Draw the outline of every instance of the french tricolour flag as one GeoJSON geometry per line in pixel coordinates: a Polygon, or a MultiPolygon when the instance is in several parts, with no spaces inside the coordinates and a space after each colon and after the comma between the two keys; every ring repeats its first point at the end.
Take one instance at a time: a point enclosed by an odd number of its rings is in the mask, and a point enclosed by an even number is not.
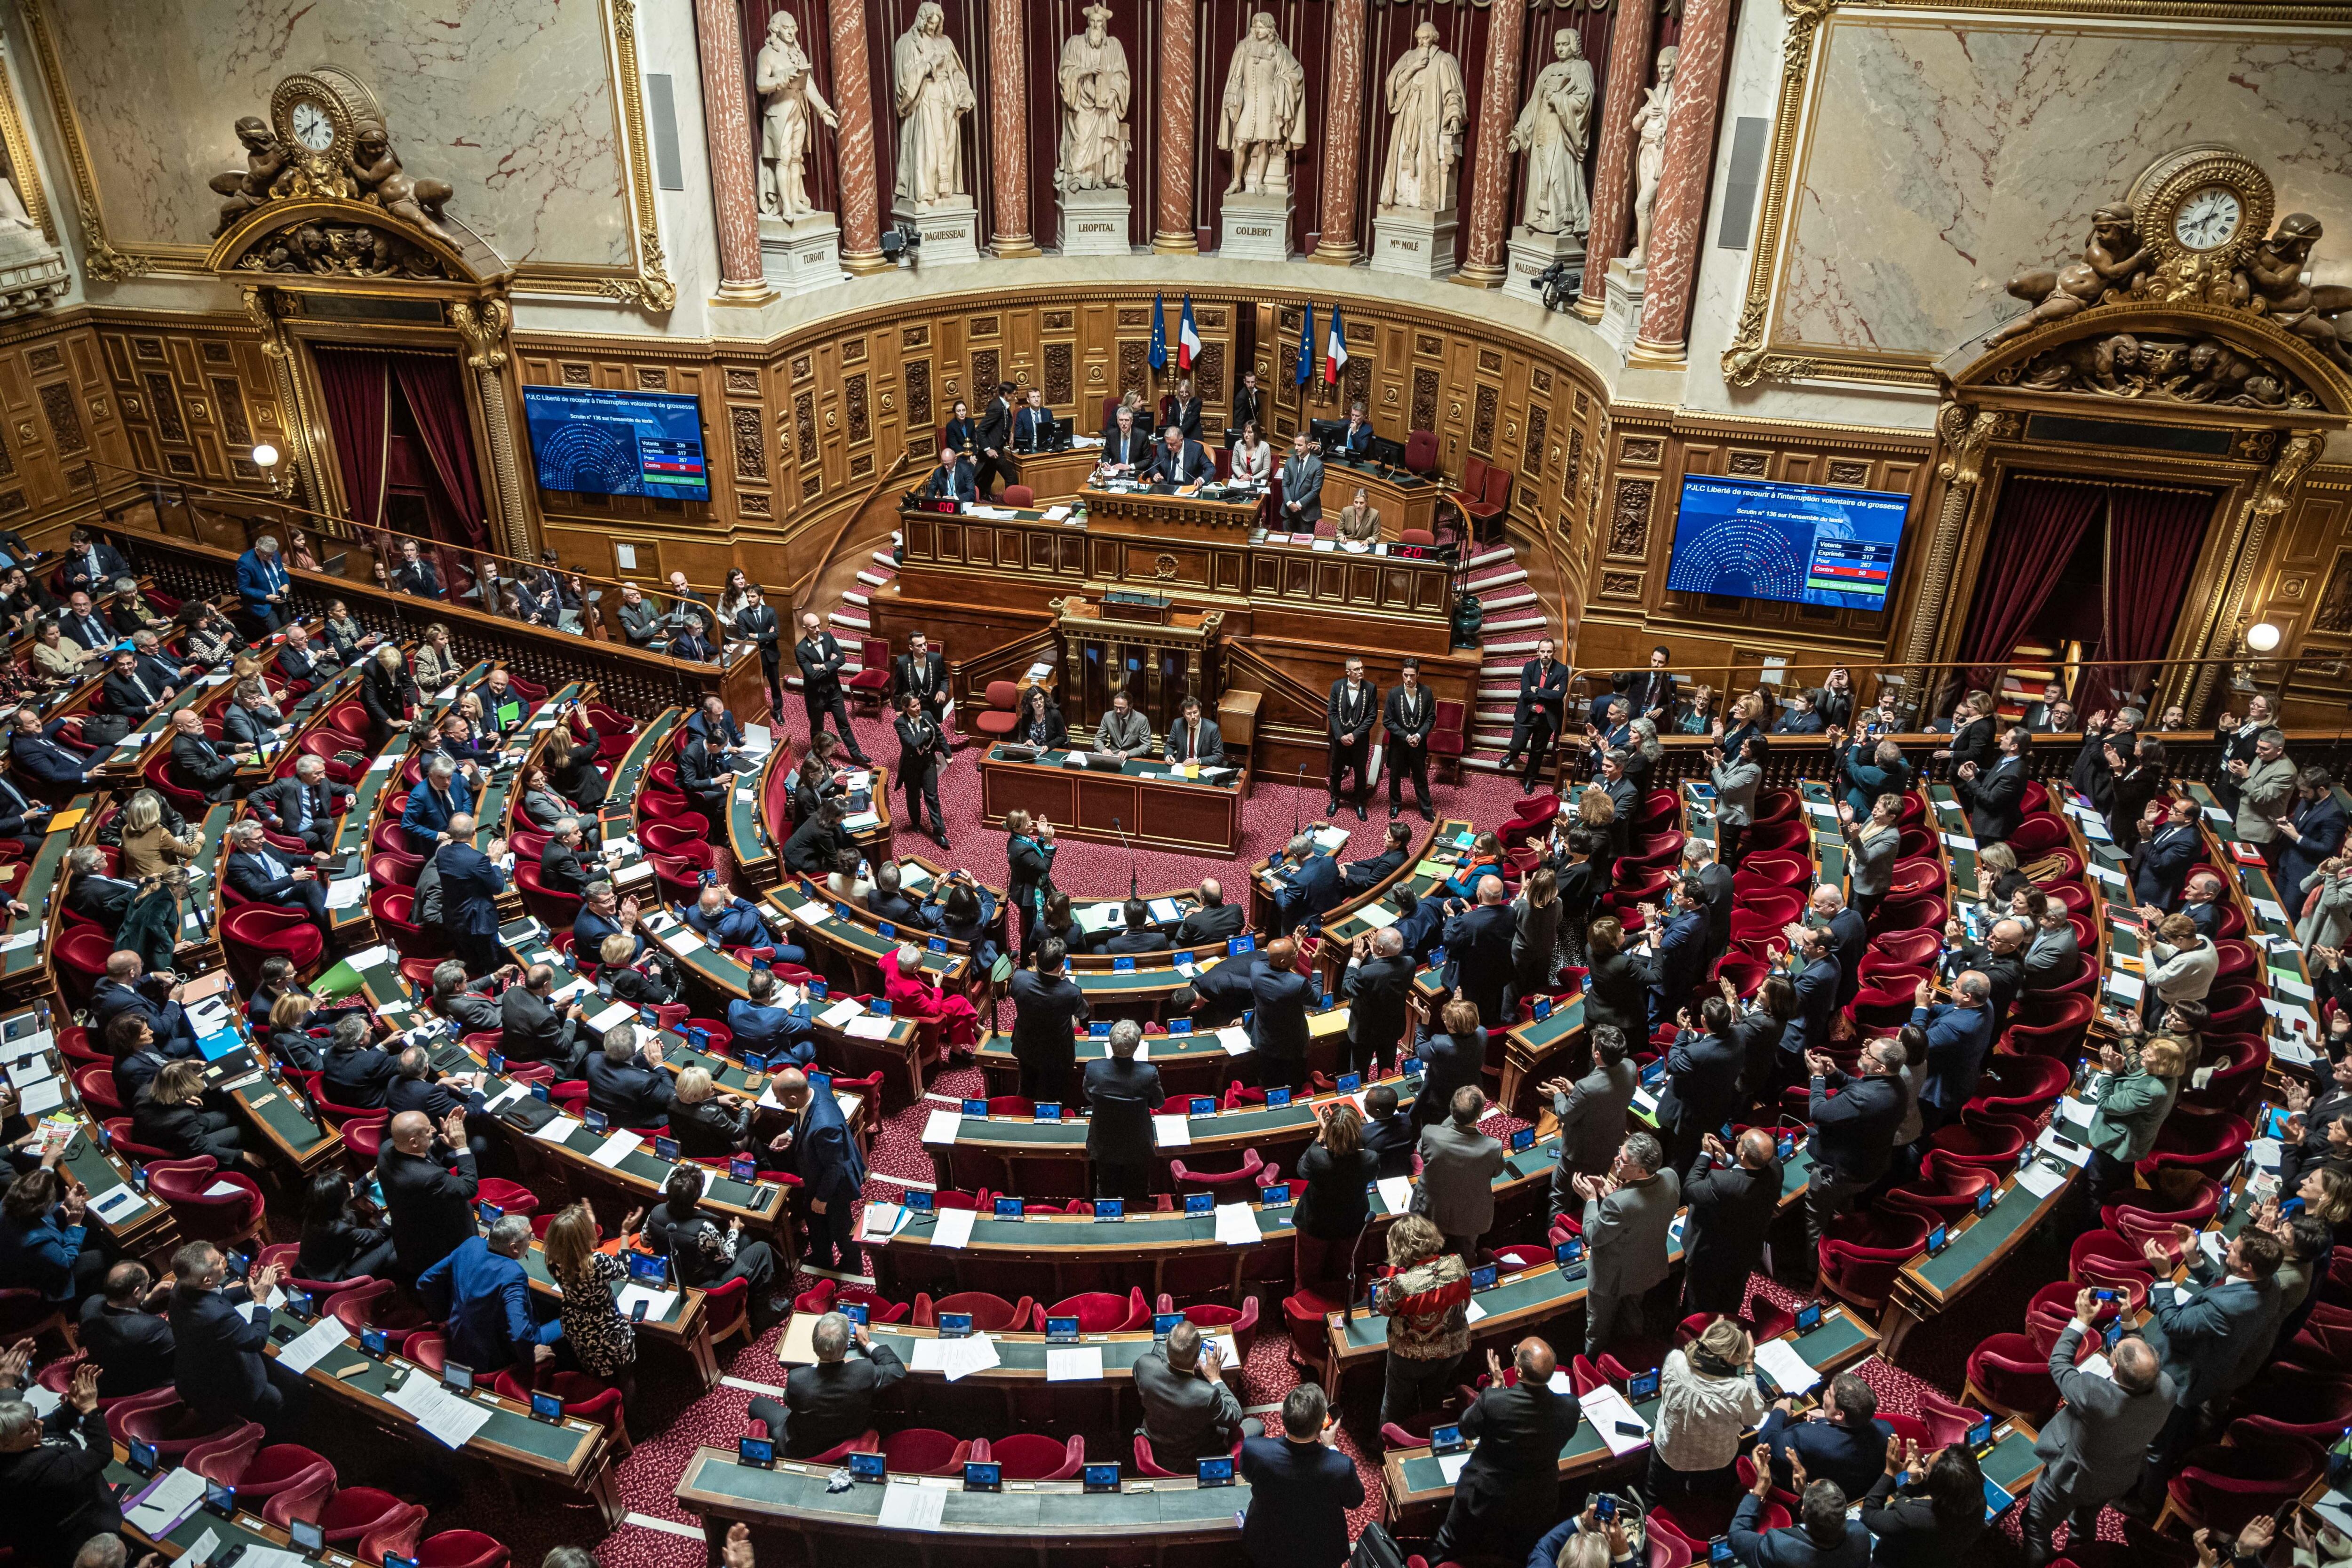
{"type": "Polygon", "coordinates": [[[1335,303],[1330,312],[1328,331],[1325,354],[1324,378],[1328,384],[1336,384],[1339,382],[1342,370],[1349,358],[1345,342],[1340,310],[1335,303]]]}
{"type": "Polygon", "coordinates": [[[1183,300],[1178,339],[1178,365],[1181,370],[1190,370],[1202,347],[1198,335],[1192,304],[1188,291],[1183,300]]]}

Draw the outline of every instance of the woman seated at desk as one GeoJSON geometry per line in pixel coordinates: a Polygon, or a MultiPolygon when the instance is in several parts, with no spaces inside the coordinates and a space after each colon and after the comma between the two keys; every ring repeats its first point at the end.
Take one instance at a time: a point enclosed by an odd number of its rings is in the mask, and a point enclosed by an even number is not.
{"type": "Polygon", "coordinates": [[[1000,951],[995,936],[997,913],[992,897],[966,873],[959,872],[948,879],[923,908],[923,920],[932,930],[950,940],[964,942],[971,948],[976,966],[984,971],[993,967],[1000,951]]]}
{"type": "Polygon", "coordinates": [[[1462,868],[1444,885],[1443,890],[1447,896],[1475,900],[1478,883],[1486,876],[1505,877],[1505,859],[1498,837],[1493,832],[1481,832],[1476,837],[1462,868]]]}
{"type": "Polygon", "coordinates": [[[1336,526],[1336,538],[1343,544],[1355,544],[1369,548],[1378,543],[1381,536],[1381,513],[1370,503],[1367,489],[1360,485],[1354,490],[1349,503],[1339,510],[1336,526]]]}
{"type": "Polygon", "coordinates": [[[1263,437],[1255,420],[1244,423],[1232,449],[1230,477],[1236,483],[1265,484],[1270,479],[1275,467],[1271,446],[1263,437]]]}
{"type": "Polygon", "coordinates": [[[1032,684],[1023,694],[1017,723],[1012,736],[1015,742],[1034,747],[1041,751],[1061,749],[1067,745],[1067,727],[1061,712],[1044,685],[1032,684]]]}

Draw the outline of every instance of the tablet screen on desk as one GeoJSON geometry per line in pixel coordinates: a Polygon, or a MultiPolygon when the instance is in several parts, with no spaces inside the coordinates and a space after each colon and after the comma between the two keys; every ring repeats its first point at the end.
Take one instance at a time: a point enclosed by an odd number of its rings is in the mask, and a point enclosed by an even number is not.
{"type": "Polygon", "coordinates": [[[296,1519],[289,1521],[289,1543],[298,1551],[307,1555],[316,1555],[324,1550],[324,1527],[319,1522],[296,1519]]]}
{"type": "Polygon", "coordinates": [[[1076,1342],[1079,1336],[1079,1320],[1074,1316],[1055,1316],[1046,1318],[1045,1335],[1048,1342],[1068,1343],[1076,1342]]]}
{"type": "Polygon", "coordinates": [[[1444,1425],[1433,1427],[1430,1436],[1433,1453],[1442,1455],[1461,1451],[1465,1446],[1458,1425],[1444,1425]]]}
{"type": "Polygon", "coordinates": [[[1340,1093],[1351,1094],[1362,1089],[1362,1081],[1360,1073],[1352,1073],[1341,1074],[1336,1082],[1336,1090],[1340,1093]]]}
{"type": "Polygon", "coordinates": [[[1632,1375],[1628,1380],[1625,1395],[1629,1401],[1636,1403],[1658,1396],[1662,1372],[1656,1368],[1632,1375]]]}
{"type": "Polygon", "coordinates": [[[1001,1464],[993,1461],[968,1461],[963,1468],[964,1490],[969,1491],[998,1492],[1002,1490],[1001,1464]]]}
{"type": "Polygon", "coordinates": [[[1969,1427],[1965,1440],[1971,1449],[1980,1449],[1990,1445],[1993,1439],[1994,1425],[1993,1418],[1987,1416],[1969,1427]]]}
{"type": "Polygon", "coordinates": [[[1514,1152],[1522,1152],[1533,1146],[1537,1134],[1533,1126],[1514,1131],[1510,1136],[1510,1149],[1514,1152]]]}
{"type": "Polygon", "coordinates": [[[848,1456],[848,1466],[853,1480],[871,1482],[884,1482],[887,1478],[887,1456],[878,1452],[866,1453],[854,1452],[848,1456]]]}
{"type": "Polygon", "coordinates": [[[1199,1458],[1197,1462],[1197,1473],[1198,1484],[1202,1487],[1232,1486],[1234,1475],[1234,1463],[1231,1455],[1199,1458]]]}
{"type": "Polygon", "coordinates": [[[1265,1103],[1268,1109],[1276,1109],[1286,1107],[1290,1104],[1292,1097],[1290,1089],[1282,1088],[1275,1088],[1265,1090],[1265,1103]]]}
{"type": "Polygon", "coordinates": [[[1008,1220],[1020,1220],[1024,1215],[1023,1200],[1018,1197],[997,1197],[992,1202],[992,1217],[1008,1220]]]}
{"type": "Polygon", "coordinates": [[[1115,1221],[1123,1220],[1125,1216],[1124,1200],[1116,1198],[1100,1198],[1094,1201],[1094,1215],[1096,1219],[1101,1221],[1115,1221]]]}
{"type": "Polygon", "coordinates": [[[1192,1116],[1209,1116],[1216,1113],[1217,1103],[1212,1097],[1195,1097],[1189,1099],[1188,1113],[1192,1116]]]}
{"type": "Polygon", "coordinates": [[[942,1313],[938,1315],[937,1329],[940,1337],[945,1339],[969,1337],[973,1328],[972,1315],[969,1313],[942,1313]]]}
{"type": "Polygon", "coordinates": [[[961,1101],[961,1114],[965,1116],[977,1117],[986,1117],[989,1113],[989,1101],[984,1098],[967,1098],[961,1101]]]}
{"type": "Polygon", "coordinates": [[[1164,1340],[1172,1332],[1174,1327],[1184,1321],[1184,1315],[1180,1312],[1163,1312],[1153,1314],[1152,1328],[1155,1338],[1164,1340]]]}
{"type": "Polygon", "coordinates": [[[1034,1107],[1034,1120],[1039,1122],[1059,1122],[1063,1118],[1063,1106],[1055,1102],[1041,1102],[1034,1107]]]}
{"type": "Polygon", "coordinates": [[[763,1468],[772,1467],[774,1460],[774,1444],[772,1438],[744,1436],[739,1439],[739,1462],[744,1465],[763,1468]]]}
{"type": "Polygon", "coordinates": [[[1083,1490],[1087,1493],[1111,1493],[1118,1491],[1120,1483],[1120,1467],[1115,1463],[1094,1464],[1088,1463],[1083,1467],[1083,1490]]]}
{"type": "Polygon", "coordinates": [[[1191,1194],[1186,1195],[1184,1211],[1187,1215],[1208,1215],[1214,1211],[1214,1196],[1211,1194],[1191,1194]]]}
{"type": "Polygon", "coordinates": [[[1497,1265],[1488,1265],[1474,1269],[1471,1273],[1470,1281],[1474,1293],[1493,1289],[1497,1283],[1499,1269],[1497,1265]]]}
{"type": "Polygon", "coordinates": [[[929,1215],[935,1212],[935,1200],[932,1193],[917,1189],[908,1189],[904,1195],[905,1205],[914,1213],[929,1215]]]}
{"type": "Polygon", "coordinates": [[[1820,1326],[1823,1312],[1823,1306],[1818,1302],[1811,1302],[1798,1309],[1795,1315],[1794,1327],[1801,1333],[1810,1332],[1820,1326]]]}
{"type": "Polygon", "coordinates": [[[1291,1202],[1290,1184],[1286,1183],[1275,1183],[1260,1188],[1260,1202],[1263,1206],[1274,1206],[1286,1205],[1291,1202]]]}

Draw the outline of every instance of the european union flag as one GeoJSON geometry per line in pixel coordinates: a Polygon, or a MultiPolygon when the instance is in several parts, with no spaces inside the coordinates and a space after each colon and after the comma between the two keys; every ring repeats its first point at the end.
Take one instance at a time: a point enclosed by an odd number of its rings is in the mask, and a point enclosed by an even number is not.
{"type": "Polygon", "coordinates": [[[1315,352],[1314,347],[1314,317],[1312,305],[1310,301],[1305,309],[1301,332],[1297,353],[1296,384],[1302,387],[1312,378],[1315,352]]]}
{"type": "Polygon", "coordinates": [[[1163,370],[1168,361],[1164,316],[1164,296],[1156,295],[1149,358],[1150,364],[1155,372],[1163,370]]]}

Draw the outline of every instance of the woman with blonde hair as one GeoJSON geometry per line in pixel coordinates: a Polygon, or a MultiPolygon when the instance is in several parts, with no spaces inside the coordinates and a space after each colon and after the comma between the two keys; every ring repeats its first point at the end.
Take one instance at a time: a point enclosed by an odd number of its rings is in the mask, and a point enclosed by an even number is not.
{"type": "MultiPolygon", "coordinates": [[[[619,1313],[611,1286],[627,1279],[627,1268],[618,1257],[600,1251],[602,1232],[586,1200],[581,1200],[562,1210],[549,1225],[542,1241],[545,1265],[560,1293],[559,1313],[565,1345],[584,1372],[621,1389],[625,1405],[634,1400],[636,1347],[632,1324],[619,1313]]],[[[623,1223],[623,1235],[633,1233],[646,1215],[642,1208],[634,1210],[623,1223]]]]}
{"type": "Polygon", "coordinates": [[[308,1033],[310,1021],[318,1005],[316,999],[306,992],[289,990],[280,993],[270,1007],[268,1020],[269,1027],[268,1048],[270,1057],[278,1066],[316,1073],[323,1068],[323,1058],[317,1041],[308,1033]]]}
{"type": "Polygon", "coordinates": [[[721,1096],[709,1071],[701,1066],[688,1066],[677,1075],[669,1117],[669,1134],[678,1141],[681,1156],[689,1159],[727,1158],[750,1147],[754,1112],[751,1104],[721,1096]]]}
{"type": "Polygon", "coordinates": [[[1719,719],[1713,728],[1726,758],[1738,758],[1740,747],[1748,739],[1765,735],[1767,709],[1762,698],[1752,691],[1739,695],[1732,703],[1727,722],[1719,719]]]}
{"type": "Polygon", "coordinates": [[[1967,692],[1954,711],[1953,742],[1949,748],[1936,751],[1931,754],[1937,760],[1948,761],[1954,773],[1964,763],[1976,762],[1980,771],[1989,769],[1996,759],[1997,745],[1994,700],[1989,691],[1976,689],[1967,692]]]}
{"type": "Polygon", "coordinates": [[[1647,1038],[1647,979],[1645,970],[1622,951],[1626,938],[1620,920],[1605,915],[1591,923],[1586,934],[1589,963],[1584,1014],[1588,1032],[1598,1024],[1614,1026],[1630,1040],[1647,1038]]]}
{"type": "Polygon", "coordinates": [[[1741,1435],[1762,1420],[1767,1406],[1753,1379],[1754,1346],[1751,1337],[1731,1316],[1717,1316],[1687,1348],[1669,1352],[1660,1372],[1660,1399],[1645,1478],[1650,1501],[1675,1503],[1731,1498],[1739,1489],[1735,1468],[1741,1435]]]}
{"type": "Polygon", "coordinates": [[[2090,1095],[2096,1107],[2086,1138],[2092,1155],[2084,1170],[2085,1199],[2093,1215],[2110,1192],[2132,1183],[2134,1166],[2151,1153],[2163,1123],[2176,1101],[2183,1073],[2183,1056],[2178,1042],[2158,1035],[2143,1040],[2129,1038],[2100,1047],[2100,1060],[2105,1071],[2090,1095]]]}
{"type": "Polygon", "coordinates": [[[1386,1370],[1380,1419],[1399,1422],[1437,1405],[1450,1389],[1452,1377],[1470,1344],[1466,1308],[1472,1293],[1465,1260],[1444,1251],[1444,1239],[1435,1225],[1423,1215],[1409,1214],[1397,1218],[1387,1234],[1387,1256],[1393,1271],[1375,1287],[1372,1310],[1388,1317],[1386,1370]]]}
{"type": "Polygon", "coordinates": [[[456,679],[462,667],[450,643],[450,634],[446,623],[435,622],[427,626],[415,648],[413,662],[414,677],[422,689],[436,690],[456,679]]]}
{"type": "Polygon", "coordinates": [[[1671,723],[1674,732],[1685,735],[1709,734],[1717,721],[1715,710],[1718,693],[1711,685],[1698,684],[1693,690],[1691,697],[1679,716],[1671,723]]]}
{"type": "Polygon", "coordinates": [[[186,837],[174,836],[165,819],[165,803],[154,790],[142,788],[131,796],[123,814],[120,860],[124,874],[136,879],[158,876],[196,857],[203,848],[202,833],[181,822],[186,837]]]}
{"type": "Polygon", "coordinates": [[[1514,1016],[1516,1000],[1551,989],[1555,955],[1564,909],[1558,896],[1556,874],[1549,867],[1538,865],[1524,876],[1520,891],[1511,907],[1514,919],[1512,957],[1514,974],[1505,1010],[1514,1016]]]}
{"type": "Polygon", "coordinates": [[[1899,852],[1903,795],[1892,793],[1877,795],[1866,816],[1858,819],[1853,806],[1841,801],[1838,811],[1845,823],[1845,838],[1849,858],[1849,882],[1853,905],[1867,921],[1891,890],[1893,868],[1899,852]]]}
{"type": "Polygon", "coordinates": [[[1976,853],[1979,898],[1990,905],[2007,906],[2019,893],[2032,889],[2032,882],[2021,869],[2016,850],[2005,841],[1980,844],[1976,853]]]}

